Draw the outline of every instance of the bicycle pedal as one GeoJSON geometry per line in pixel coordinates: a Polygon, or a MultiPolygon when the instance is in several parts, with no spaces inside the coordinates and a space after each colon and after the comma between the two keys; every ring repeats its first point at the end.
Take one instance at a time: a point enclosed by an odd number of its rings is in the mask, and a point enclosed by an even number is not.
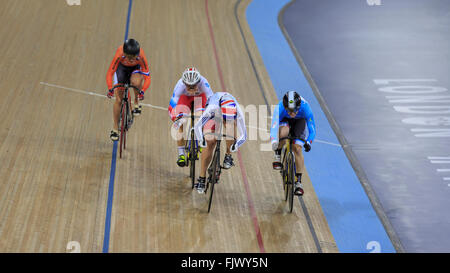
{"type": "MultiPolygon", "coordinates": [[[[220,179],[219,181],[220,177],[220,176],[218,176],[215,181],[214,183],[216,183],[214,184],[219,184],[220,179]]],[[[212,179],[208,178],[208,183],[212,183],[214,182],[211,182],[211,180],[212,179]]]]}

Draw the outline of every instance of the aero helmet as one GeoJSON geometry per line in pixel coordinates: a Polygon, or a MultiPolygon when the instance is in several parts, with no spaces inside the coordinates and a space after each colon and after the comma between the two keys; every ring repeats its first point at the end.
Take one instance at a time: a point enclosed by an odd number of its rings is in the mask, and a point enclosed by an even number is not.
{"type": "Polygon", "coordinates": [[[283,98],[283,105],[287,112],[298,112],[299,108],[300,110],[301,102],[301,98],[299,94],[297,92],[293,91],[290,91],[286,93],[283,98]]]}

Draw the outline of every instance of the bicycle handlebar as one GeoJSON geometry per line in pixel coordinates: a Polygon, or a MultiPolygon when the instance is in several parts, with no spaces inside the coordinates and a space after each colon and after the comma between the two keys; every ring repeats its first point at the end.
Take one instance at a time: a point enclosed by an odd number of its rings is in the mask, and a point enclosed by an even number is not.
{"type": "Polygon", "coordinates": [[[212,133],[211,131],[210,133],[206,133],[203,135],[213,135],[219,137],[223,137],[228,138],[226,137],[234,139],[234,141],[236,141],[236,137],[224,134],[212,133]]]}
{"type": "Polygon", "coordinates": [[[306,143],[307,141],[305,139],[297,137],[289,136],[281,138],[280,137],[279,142],[280,142],[286,139],[293,140],[299,139],[300,140],[306,143]]]}
{"type": "Polygon", "coordinates": [[[181,115],[177,118],[174,120],[174,122],[183,118],[191,118],[193,116],[195,118],[199,118],[202,116],[198,115],[193,115],[182,113],[181,114],[183,115],[181,115]]]}
{"type": "Polygon", "coordinates": [[[132,88],[138,91],[139,93],[141,90],[139,88],[133,85],[127,84],[118,84],[114,86],[111,90],[112,91],[116,89],[117,88],[132,88]]]}

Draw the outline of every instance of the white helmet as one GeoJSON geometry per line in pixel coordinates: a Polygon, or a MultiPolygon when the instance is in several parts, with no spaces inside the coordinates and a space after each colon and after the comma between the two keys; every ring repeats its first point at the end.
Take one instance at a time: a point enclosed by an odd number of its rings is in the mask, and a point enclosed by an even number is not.
{"type": "Polygon", "coordinates": [[[199,71],[194,67],[189,67],[183,72],[182,76],[182,80],[184,83],[184,84],[192,86],[197,84],[200,82],[201,78],[199,71]]]}

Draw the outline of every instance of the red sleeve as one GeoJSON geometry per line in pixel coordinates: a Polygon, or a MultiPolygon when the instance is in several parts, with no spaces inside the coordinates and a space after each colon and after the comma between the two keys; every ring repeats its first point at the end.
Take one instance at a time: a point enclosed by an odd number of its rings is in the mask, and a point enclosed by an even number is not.
{"type": "Polygon", "coordinates": [[[143,49],[141,49],[140,54],[140,61],[141,71],[144,75],[144,83],[142,89],[142,91],[146,91],[150,85],[151,81],[151,76],[149,70],[149,68],[146,56],[143,49]]]}
{"type": "Polygon", "coordinates": [[[123,54],[123,46],[120,46],[116,51],[115,55],[113,59],[107,72],[106,78],[106,82],[109,90],[113,87],[113,80],[114,74],[116,71],[120,62],[120,60],[123,54]]]}

